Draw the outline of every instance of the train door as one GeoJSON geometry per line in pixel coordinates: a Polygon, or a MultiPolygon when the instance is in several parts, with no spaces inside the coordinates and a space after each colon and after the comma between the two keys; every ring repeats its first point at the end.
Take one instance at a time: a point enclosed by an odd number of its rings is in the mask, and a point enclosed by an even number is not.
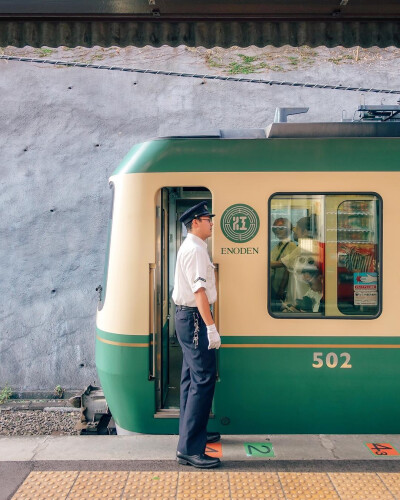
{"type": "MultiPolygon", "coordinates": [[[[157,248],[156,279],[156,333],[154,342],[156,375],[156,408],[158,417],[168,417],[179,416],[179,398],[180,376],[182,361],[182,352],[175,331],[175,305],[172,299],[177,252],[187,235],[186,227],[179,220],[180,216],[189,208],[202,200],[211,200],[211,192],[205,188],[199,187],[174,187],[172,188],[164,188],[158,193],[156,214],[157,248]]],[[[208,246],[211,256],[211,243],[209,239],[208,246]]]]}

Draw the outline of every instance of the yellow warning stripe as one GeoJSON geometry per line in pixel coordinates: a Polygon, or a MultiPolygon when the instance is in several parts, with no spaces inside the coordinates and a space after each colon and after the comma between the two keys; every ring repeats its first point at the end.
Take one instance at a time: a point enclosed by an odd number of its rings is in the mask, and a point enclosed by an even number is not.
{"type": "Polygon", "coordinates": [[[222,344],[221,347],[228,348],[400,348],[400,345],[395,345],[389,344],[385,345],[381,344],[374,345],[376,344],[222,344]]]}
{"type": "Polygon", "coordinates": [[[117,342],[109,340],[104,339],[96,335],[96,338],[100,341],[107,344],[119,346],[134,347],[149,347],[149,343],[131,343],[117,342]]]}
{"type": "Polygon", "coordinates": [[[291,470],[281,472],[261,471],[256,472],[240,471],[198,472],[159,471],[154,471],[32,471],[13,497],[14,500],[41,498],[65,498],[83,499],[94,498],[116,498],[115,492],[124,491],[124,498],[199,498],[199,490],[205,498],[268,498],[272,500],[286,498],[326,498],[339,500],[341,498],[372,498],[389,499],[398,498],[400,476],[399,472],[295,472],[291,470]]]}

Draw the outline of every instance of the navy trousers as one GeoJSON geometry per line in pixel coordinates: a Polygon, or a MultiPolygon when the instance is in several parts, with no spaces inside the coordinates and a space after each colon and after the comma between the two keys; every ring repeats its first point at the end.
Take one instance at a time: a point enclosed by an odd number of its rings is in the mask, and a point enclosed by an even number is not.
{"type": "Polygon", "coordinates": [[[215,349],[208,350],[208,342],[206,326],[199,312],[195,311],[177,309],[175,325],[178,339],[183,351],[183,357],[180,392],[180,414],[178,451],[186,455],[204,454],[207,440],[207,424],[214,394],[216,378],[216,358],[215,349]],[[198,346],[194,345],[194,338],[195,326],[196,320],[199,328],[198,335],[198,346]]]}

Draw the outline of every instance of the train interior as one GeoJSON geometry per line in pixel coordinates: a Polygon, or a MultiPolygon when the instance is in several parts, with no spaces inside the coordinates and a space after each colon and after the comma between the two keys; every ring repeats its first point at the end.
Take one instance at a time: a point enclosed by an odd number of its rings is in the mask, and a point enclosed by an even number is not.
{"type": "MultiPolygon", "coordinates": [[[[157,294],[156,301],[157,315],[157,332],[155,340],[156,364],[156,396],[157,414],[160,418],[178,416],[179,412],[179,398],[180,376],[182,361],[182,351],[176,336],[175,327],[175,305],[172,299],[174,284],[175,265],[178,250],[187,235],[186,227],[179,221],[180,216],[189,208],[203,200],[207,200],[209,209],[212,209],[211,191],[204,187],[167,187],[160,190],[157,196],[157,208],[156,212],[157,222],[157,265],[156,284],[157,294]]],[[[210,237],[208,243],[208,249],[211,257],[212,242],[210,237]]]]}

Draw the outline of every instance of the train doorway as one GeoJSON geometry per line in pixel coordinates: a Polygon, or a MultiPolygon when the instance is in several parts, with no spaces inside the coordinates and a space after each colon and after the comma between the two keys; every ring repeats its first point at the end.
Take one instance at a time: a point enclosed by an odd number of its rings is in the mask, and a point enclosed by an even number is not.
{"type": "MultiPolygon", "coordinates": [[[[170,418],[179,415],[180,375],[182,363],[182,352],[175,331],[175,305],[172,299],[177,252],[187,235],[186,227],[179,221],[180,216],[189,208],[203,200],[207,200],[211,209],[211,191],[204,187],[168,187],[160,190],[157,197],[156,217],[157,243],[156,270],[156,302],[155,306],[156,320],[156,331],[154,339],[154,349],[156,400],[156,416],[170,418]]],[[[211,257],[211,239],[208,239],[208,250],[211,257]]]]}

